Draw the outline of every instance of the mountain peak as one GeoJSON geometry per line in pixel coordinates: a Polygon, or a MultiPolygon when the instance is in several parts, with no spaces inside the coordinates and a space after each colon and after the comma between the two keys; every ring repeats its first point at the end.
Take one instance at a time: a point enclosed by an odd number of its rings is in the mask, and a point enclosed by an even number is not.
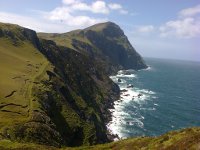
{"type": "Polygon", "coordinates": [[[124,32],[122,30],[118,25],[114,23],[109,21],[110,22],[107,22],[96,24],[85,29],[83,30],[86,32],[91,31],[103,33],[105,36],[112,37],[117,37],[124,36],[124,32]]]}
{"type": "Polygon", "coordinates": [[[83,30],[101,30],[110,26],[114,26],[112,27],[116,26],[114,27],[118,26],[119,27],[118,25],[112,22],[108,21],[109,22],[106,22],[95,24],[83,30]]]}

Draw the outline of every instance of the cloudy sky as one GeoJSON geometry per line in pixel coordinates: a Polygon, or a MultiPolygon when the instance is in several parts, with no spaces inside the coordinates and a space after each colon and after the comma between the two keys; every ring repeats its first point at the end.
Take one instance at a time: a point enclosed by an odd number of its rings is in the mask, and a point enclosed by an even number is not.
{"type": "Polygon", "coordinates": [[[50,0],[1,0],[0,7],[0,22],[5,22],[19,24],[19,25],[33,29],[39,32],[66,32],[72,30],[86,27],[100,22],[111,21],[116,23],[122,28],[134,47],[142,56],[149,57],[180,59],[196,61],[200,61],[200,0],[124,0],[50,0]]]}

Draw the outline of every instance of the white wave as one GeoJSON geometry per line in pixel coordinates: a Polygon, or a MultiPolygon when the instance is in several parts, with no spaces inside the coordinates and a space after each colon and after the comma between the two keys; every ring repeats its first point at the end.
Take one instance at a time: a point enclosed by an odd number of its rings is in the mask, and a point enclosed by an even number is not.
{"type": "Polygon", "coordinates": [[[118,74],[122,74],[124,70],[120,70],[119,69],[118,74]]]}
{"type": "Polygon", "coordinates": [[[123,79],[118,77],[119,76],[110,76],[110,79],[112,79],[112,81],[118,84],[122,84],[126,83],[126,80],[123,79]],[[117,80],[120,79],[120,82],[117,80]]]}
{"type": "Polygon", "coordinates": [[[131,73],[132,71],[132,73],[136,71],[133,69],[129,69],[127,70],[119,70],[117,74],[118,74],[131,73]]]}
{"type": "Polygon", "coordinates": [[[119,70],[116,76],[119,77],[124,78],[122,77],[126,77],[133,78],[137,76],[133,73],[136,71],[131,69],[129,70],[119,70]]]}
{"type": "Polygon", "coordinates": [[[145,117],[143,116],[141,116],[141,119],[145,119],[145,117]]]}
{"type": "Polygon", "coordinates": [[[110,80],[111,79],[115,82],[117,82],[118,78],[115,76],[110,76],[110,80]]]}
{"type": "Polygon", "coordinates": [[[156,94],[156,93],[150,90],[144,89],[138,89],[139,92],[147,94],[153,94],[151,95],[155,94],[156,94]]]}
{"type": "Polygon", "coordinates": [[[153,67],[149,66],[144,70],[151,70],[152,68],[153,67]]]}
{"type": "Polygon", "coordinates": [[[140,108],[140,110],[148,110],[152,111],[153,109],[153,111],[157,109],[153,107],[154,108],[140,108]]]}
{"type": "Polygon", "coordinates": [[[157,99],[159,97],[153,96],[150,98],[157,99]]]}
{"type": "Polygon", "coordinates": [[[134,74],[117,74],[116,77],[118,77],[125,78],[123,77],[133,78],[137,76],[134,74]]]}
{"type": "MultiPolygon", "coordinates": [[[[132,72],[134,72],[134,70],[120,70],[116,76],[110,76],[110,77],[113,81],[119,85],[121,91],[123,91],[120,95],[120,99],[114,102],[114,109],[110,110],[112,114],[112,121],[110,121],[107,125],[108,130],[110,130],[113,134],[117,134],[120,138],[124,138],[126,134],[129,131],[126,131],[125,126],[129,125],[132,126],[136,126],[141,128],[145,127],[144,126],[143,122],[144,118],[143,116],[137,113],[135,115],[131,112],[124,112],[124,110],[125,106],[129,105],[135,102],[140,105],[135,105],[135,109],[143,109],[151,111],[152,110],[156,110],[156,108],[148,108],[142,107],[148,102],[146,101],[152,98],[158,98],[154,96],[156,93],[150,90],[146,89],[140,89],[134,86],[133,88],[127,88],[127,83],[126,79],[129,78],[134,78],[138,76],[132,72]],[[133,115],[138,117],[136,118],[132,118],[133,115]],[[122,80],[118,83],[118,79],[122,80]]],[[[148,67],[147,70],[148,70],[152,68],[148,67]]],[[[155,107],[158,104],[154,104],[155,107]]]]}
{"type": "Polygon", "coordinates": [[[146,71],[153,70],[152,66],[149,66],[145,69],[141,69],[146,71]]]}

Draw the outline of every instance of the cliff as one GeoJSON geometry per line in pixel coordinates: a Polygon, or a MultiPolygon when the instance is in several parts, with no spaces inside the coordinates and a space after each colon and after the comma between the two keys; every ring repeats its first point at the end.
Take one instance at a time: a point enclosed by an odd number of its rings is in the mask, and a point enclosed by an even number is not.
{"type": "Polygon", "coordinates": [[[104,68],[107,74],[112,74],[110,73],[115,72],[120,69],[133,69],[137,70],[146,68],[147,67],[142,58],[135,50],[130,43],[124,33],[119,26],[111,22],[107,22],[105,23],[100,23],[82,30],[77,30],[66,33],[60,34],[58,34],[38,33],[38,36],[45,39],[52,40],[58,45],[68,47],[81,53],[90,56],[94,61],[99,62],[104,65],[103,69],[104,68]]]}
{"type": "Polygon", "coordinates": [[[50,34],[40,33],[38,37],[35,31],[15,25],[0,23],[0,66],[1,70],[0,93],[0,139],[22,142],[29,142],[59,147],[63,145],[71,146],[90,145],[109,142],[107,131],[105,124],[109,121],[110,117],[108,109],[112,107],[112,103],[119,97],[119,89],[117,85],[110,80],[109,75],[119,69],[141,69],[146,67],[141,57],[134,49],[131,45],[121,29],[116,24],[108,22],[108,23],[99,24],[85,29],[62,34],[50,34]]]}

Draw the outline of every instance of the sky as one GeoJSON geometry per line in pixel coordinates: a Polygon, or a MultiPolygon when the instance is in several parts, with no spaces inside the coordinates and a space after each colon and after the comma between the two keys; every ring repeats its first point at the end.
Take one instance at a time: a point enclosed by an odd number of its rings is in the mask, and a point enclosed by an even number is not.
{"type": "Polygon", "coordinates": [[[200,0],[1,0],[0,7],[0,22],[19,24],[20,25],[37,31],[38,32],[60,33],[67,32],[71,30],[80,29],[102,22],[111,21],[119,25],[125,33],[133,46],[142,56],[147,57],[179,59],[195,61],[200,61],[200,0]]]}

